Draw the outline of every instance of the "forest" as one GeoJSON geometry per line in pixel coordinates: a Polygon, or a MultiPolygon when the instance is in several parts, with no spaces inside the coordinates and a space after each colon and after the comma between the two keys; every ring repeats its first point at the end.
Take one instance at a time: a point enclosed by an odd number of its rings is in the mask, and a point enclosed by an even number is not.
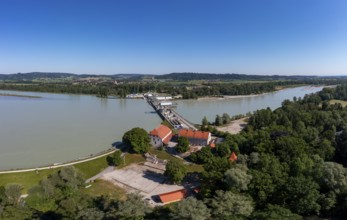
{"type": "Polygon", "coordinates": [[[259,110],[253,113],[245,130],[238,134],[218,133],[226,139],[214,148],[206,147],[190,156],[191,161],[203,165],[204,171],[199,174],[200,190],[197,195],[168,206],[152,208],[136,194],[129,194],[126,200],[116,200],[103,196],[94,197],[83,193],[80,189],[84,186],[83,174],[73,167],[67,167],[44,179],[36,186],[29,190],[29,195],[24,201],[19,199],[21,194],[19,185],[15,184],[0,187],[0,216],[4,218],[29,219],[190,219],[194,220],[219,219],[241,220],[246,219],[302,219],[314,216],[321,218],[347,219],[347,142],[347,108],[339,103],[331,104],[331,100],[336,99],[347,100],[347,85],[341,85],[334,88],[326,88],[315,94],[307,95],[303,98],[294,97],[292,101],[285,100],[280,108],[274,110],[268,109],[259,110]],[[237,162],[230,162],[228,159],[233,151],[238,157],[237,162]]]}

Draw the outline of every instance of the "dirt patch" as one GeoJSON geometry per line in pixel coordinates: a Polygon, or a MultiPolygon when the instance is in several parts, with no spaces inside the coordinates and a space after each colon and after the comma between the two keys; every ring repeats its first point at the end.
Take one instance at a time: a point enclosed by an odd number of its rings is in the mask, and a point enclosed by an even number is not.
{"type": "Polygon", "coordinates": [[[224,132],[228,132],[232,134],[237,134],[241,132],[244,129],[247,124],[246,120],[249,118],[247,117],[244,118],[232,121],[231,123],[225,126],[220,127],[216,127],[217,130],[220,131],[224,132]]]}

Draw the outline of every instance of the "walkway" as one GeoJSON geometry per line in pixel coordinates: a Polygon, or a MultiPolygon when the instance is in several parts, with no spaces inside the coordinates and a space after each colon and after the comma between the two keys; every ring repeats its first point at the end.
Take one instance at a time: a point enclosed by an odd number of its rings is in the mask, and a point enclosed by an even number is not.
{"type": "Polygon", "coordinates": [[[36,171],[44,170],[56,168],[68,166],[85,162],[93,160],[113,153],[117,150],[115,149],[113,150],[112,150],[102,154],[88,158],[76,161],[65,163],[57,165],[53,165],[49,166],[35,168],[25,169],[12,170],[4,171],[0,171],[0,174],[17,173],[25,172],[36,171]]]}

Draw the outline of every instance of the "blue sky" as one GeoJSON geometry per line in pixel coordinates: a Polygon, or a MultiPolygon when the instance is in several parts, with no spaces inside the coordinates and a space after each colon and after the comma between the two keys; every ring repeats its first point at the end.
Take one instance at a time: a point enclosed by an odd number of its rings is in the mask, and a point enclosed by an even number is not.
{"type": "Polygon", "coordinates": [[[0,0],[0,73],[9,73],[39,71],[98,74],[139,73],[161,74],[173,72],[197,72],[259,74],[279,74],[336,75],[347,74],[347,0],[165,0],[4,0],[0,0]]]}

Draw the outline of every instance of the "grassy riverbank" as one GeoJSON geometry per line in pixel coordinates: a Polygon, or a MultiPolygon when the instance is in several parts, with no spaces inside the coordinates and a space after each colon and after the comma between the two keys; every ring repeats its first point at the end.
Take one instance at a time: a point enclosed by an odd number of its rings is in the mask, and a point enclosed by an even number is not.
{"type": "MultiPolygon", "coordinates": [[[[16,183],[22,185],[23,189],[23,192],[27,192],[27,190],[36,184],[41,180],[51,174],[58,171],[58,170],[62,168],[54,168],[46,170],[41,170],[37,172],[35,171],[16,173],[0,174],[0,186],[4,186],[7,184],[12,183],[16,183]]],[[[86,178],[89,178],[95,175],[104,169],[108,166],[106,159],[107,155],[99,158],[78,164],[73,165],[85,174],[86,178]]]]}
{"type": "MultiPolygon", "coordinates": [[[[37,171],[23,172],[16,173],[0,174],[0,186],[4,186],[10,183],[16,183],[22,185],[24,194],[33,186],[37,184],[44,178],[51,174],[60,170],[62,168],[54,168],[50,169],[37,171]]],[[[85,174],[86,179],[90,178],[101,172],[103,170],[108,167],[106,158],[110,155],[106,155],[89,161],[88,161],[73,165],[75,167],[85,174]]],[[[131,164],[136,163],[144,162],[145,158],[139,154],[126,154],[125,157],[124,164],[117,168],[122,168],[131,164]]],[[[103,188],[100,185],[99,188],[103,188]]]]}
{"type": "MultiPolygon", "coordinates": [[[[37,184],[44,178],[53,173],[58,171],[62,168],[54,168],[50,169],[37,171],[23,172],[16,173],[0,174],[0,186],[4,186],[11,183],[16,183],[22,185],[23,189],[23,193],[26,193],[28,189],[37,184]]],[[[78,169],[85,174],[86,179],[94,176],[109,166],[106,159],[108,155],[102,157],[92,160],[73,165],[78,169]]],[[[145,158],[140,154],[126,154],[125,157],[124,164],[119,166],[118,168],[122,168],[134,163],[138,163],[145,162],[145,158]]],[[[179,160],[166,152],[152,149],[150,152],[152,154],[156,154],[160,159],[175,160],[179,160]]],[[[96,194],[103,193],[103,183],[97,181],[94,184],[96,189],[85,190],[90,193],[97,192],[96,194]]],[[[204,168],[200,165],[193,164],[189,165],[186,165],[188,172],[202,172],[204,168]]]]}

